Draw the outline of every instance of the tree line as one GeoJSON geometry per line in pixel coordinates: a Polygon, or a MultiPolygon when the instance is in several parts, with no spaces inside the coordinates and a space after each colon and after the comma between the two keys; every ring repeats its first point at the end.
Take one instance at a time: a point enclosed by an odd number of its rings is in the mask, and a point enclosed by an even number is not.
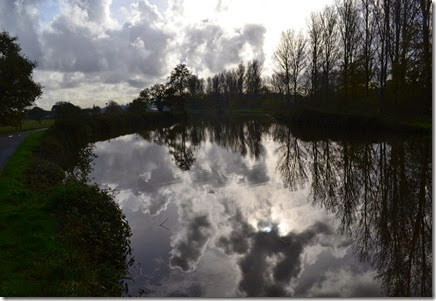
{"type": "MultiPolygon", "coordinates": [[[[166,83],[159,83],[142,90],[129,106],[134,110],[144,110],[145,105],[154,104],[160,112],[166,106],[180,106],[188,96],[197,99],[247,100],[263,95],[272,96],[273,101],[282,100],[289,105],[302,101],[319,106],[328,105],[335,101],[344,103],[363,102],[378,108],[380,112],[402,107],[409,113],[411,108],[421,113],[431,113],[432,101],[432,4],[430,0],[336,0],[334,4],[325,7],[320,11],[312,12],[308,18],[306,31],[295,32],[292,28],[283,32],[274,54],[275,69],[271,77],[263,77],[262,72],[262,62],[255,60],[221,72],[205,79],[191,72],[185,64],[179,64],[173,69],[166,83]]],[[[42,86],[32,80],[32,72],[37,64],[20,53],[21,49],[16,38],[3,31],[0,35],[0,124],[20,124],[25,112],[42,94],[42,86]]],[[[256,102],[250,103],[239,102],[246,106],[255,106],[256,102]]],[[[211,101],[206,104],[214,105],[211,101]]]]}
{"type": "Polygon", "coordinates": [[[326,6],[320,11],[311,13],[307,22],[307,30],[298,32],[292,29],[283,31],[274,55],[275,68],[272,77],[262,77],[262,64],[257,60],[224,71],[206,79],[202,79],[191,73],[184,64],[178,65],[172,72],[166,84],[158,84],[143,90],[134,102],[155,102],[160,108],[168,97],[175,96],[207,97],[220,96],[228,97],[255,96],[265,94],[278,96],[289,104],[295,103],[302,98],[316,104],[328,103],[333,100],[339,100],[343,102],[362,101],[378,106],[382,112],[390,108],[401,106],[418,108],[422,112],[431,112],[432,90],[432,7],[430,0],[337,0],[334,4],[326,6]]]}
{"type": "Polygon", "coordinates": [[[430,0],[336,0],[335,4],[326,7],[320,12],[311,12],[306,33],[287,30],[282,33],[280,42],[274,55],[277,66],[271,82],[273,89],[288,96],[302,94],[316,101],[324,101],[333,97],[345,100],[378,98],[384,106],[389,102],[397,103],[422,98],[427,109],[431,109],[431,80],[432,64],[431,60],[432,38],[432,6],[430,0]]]}

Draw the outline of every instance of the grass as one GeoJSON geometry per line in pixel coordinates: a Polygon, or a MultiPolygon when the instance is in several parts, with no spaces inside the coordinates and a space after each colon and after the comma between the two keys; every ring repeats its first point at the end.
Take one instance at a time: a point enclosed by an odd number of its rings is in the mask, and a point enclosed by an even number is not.
{"type": "Polygon", "coordinates": [[[57,294],[51,290],[52,284],[60,275],[55,271],[62,270],[59,259],[65,256],[64,248],[56,232],[55,219],[44,209],[40,198],[26,188],[23,181],[26,169],[33,157],[32,152],[41,142],[46,132],[41,131],[27,137],[5,167],[0,178],[0,271],[0,296],[30,296],[53,295],[57,294]]]}
{"type": "Polygon", "coordinates": [[[48,120],[41,120],[41,122],[34,120],[25,120],[23,123],[22,128],[20,131],[19,127],[7,126],[0,126],[0,135],[4,135],[18,132],[22,131],[35,130],[33,129],[47,128],[51,127],[54,123],[54,120],[50,119],[46,119],[48,120]]]}
{"type": "Polygon", "coordinates": [[[50,161],[43,161],[40,157],[41,148],[49,133],[41,131],[29,135],[18,148],[0,175],[0,296],[19,297],[63,296],[67,297],[94,296],[107,296],[116,297],[121,295],[123,288],[120,281],[125,275],[125,255],[129,249],[130,229],[125,218],[110,192],[70,179],[62,182],[62,178],[53,180],[51,175],[57,175],[59,166],[50,161]],[[45,185],[33,186],[28,180],[33,178],[39,178],[38,183],[50,178],[45,185]],[[51,169],[57,171],[52,174],[51,169]]]}

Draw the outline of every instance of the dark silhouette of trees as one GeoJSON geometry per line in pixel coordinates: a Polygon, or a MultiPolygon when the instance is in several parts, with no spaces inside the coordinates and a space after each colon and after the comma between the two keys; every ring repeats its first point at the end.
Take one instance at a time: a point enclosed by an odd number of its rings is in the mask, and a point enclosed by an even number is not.
{"type": "Polygon", "coordinates": [[[325,99],[328,99],[331,90],[332,72],[336,65],[339,56],[337,40],[338,40],[337,25],[338,18],[335,10],[333,6],[328,6],[321,12],[322,48],[322,71],[323,69],[322,77],[322,90],[325,99]]]}
{"type": "Polygon", "coordinates": [[[204,79],[200,79],[197,75],[193,74],[189,76],[188,81],[188,86],[189,94],[192,96],[198,96],[203,94],[204,92],[204,79]]]}
{"type": "Polygon", "coordinates": [[[374,75],[374,40],[376,31],[374,1],[372,0],[361,0],[361,4],[360,13],[362,20],[363,25],[361,30],[363,35],[362,42],[362,51],[361,56],[363,64],[364,75],[365,81],[365,89],[366,97],[369,97],[370,93],[370,85],[374,75]]]}
{"type": "Polygon", "coordinates": [[[61,101],[56,103],[56,104],[52,106],[51,112],[54,113],[55,118],[60,118],[64,119],[75,118],[81,115],[81,108],[78,106],[72,104],[69,102],[61,101]]]}
{"type": "Polygon", "coordinates": [[[109,113],[118,113],[122,112],[123,109],[121,107],[116,101],[111,100],[107,103],[106,108],[106,112],[109,113]]]}
{"type": "Polygon", "coordinates": [[[274,54],[276,69],[270,78],[262,78],[262,64],[256,60],[227,69],[204,80],[189,71],[185,64],[179,64],[172,72],[166,87],[167,96],[191,96],[198,104],[202,100],[222,113],[225,106],[250,106],[260,99],[259,95],[270,96],[271,102],[288,98],[288,106],[281,104],[274,109],[299,107],[295,102],[297,98],[308,101],[309,105],[324,111],[339,111],[346,114],[349,109],[367,110],[369,115],[377,115],[391,110],[397,118],[417,113],[424,113],[428,116],[431,111],[432,29],[432,9],[431,2],[426,0],[336,0],[335,5],[327,6],[319,12],[313,12],[308,19],[307,32],[297,34],[291,29],[282,32],[280,41],[274,54]],[[295,105],[291,104],[292,95],[295,105]]]}
{"type": "Polygon", "coordinates": [[[286,88],[286,92],[289,102],[291,95],[291,85],[293,89],[294,101],[295,102],[298,91],[298,85],[300,81],[300,76],[306,65],[306,52],[305,54],[306,41],[302,33],[297,34],[292,30],[286,30],[288,31],[282,32],[280,42],[278,47],[274,54],[275,59],[278,65],[279,69],[275,74],[281,74],[284,85],[286,88]]]}
{"type": "Polygon", "coordinates": [[[322,27],[320,15],[312,12],[309,19],[308,28],[308,45],[309,43],[308,52],[308,56],[310,59],[309,67],[310,73],[310,95],[313,100],[317,100],[317,98],[319,91],[319,75],[321,62],[322,38],[322,27]]]}
{"type": "Polygon", "coordinates": [[[149,92],[150,102],[155,104],[157,108],[160,112],[162,111],[168,97],[170,96],[171,92],[167,85],[163,84],[156,84],[151,87],[149,92]]]}
{"type": "Polygon", "coordinates": [[[339,30],[341,39],[342,61],[341,69],[343,86],[343,92],[345,99],[349,98],[350,94],[355,88],[355,86],[350,85],[351,80],[356,76],[357,67],[355,63],[355,59],[358,48],[358,40],[360,35],[359,30],[359,18],[356,0],[337,0],[337,9],[339,21],[339,30]]]}
{"type": "Polygon", "coordinates": [[[178,64],[171,73],[168,84],[174,91],[175,95],[180,96],[181,96],[185,95],[187,88],[188,90],[189,83],[189,79],[191,75],[190,71],[188,69],[185,64],[178,64]]]}
{"type": "Polygon", "coordinates": [[[32,76],[33,69],[37,66],[36,62],[30,60],[20,53],[21,48],[17,41],[17,37],[12,37],[4,31],[0,33],[0,123],[13,124],[21,127],[23,115],[26,108],[32,105],[37,98],[41,96],[42,92],[42,88],[40,84],[33,81],[32,76]]]}
{"type": "Polygon", "coordinates": [[[262,80],[261,76],[262,68],[259,61],[258,60],[254,60],[250,62],[249,61],[247,68],[245,76],[245,80],[246,92],[249,95],[256,96],[260,94],[261,93],[262,85],[262,80]]]}
{"type": "Polygon", "coordinates": [[[246,69],[243,63],[240,63],[237,68],[237,72],[236,70],[237,76],[237,90],[239,95],[242,95],[244,92],[245,77],[245,73],[246,69]]]}
{"type": "Polygon", "coordinates": [[[306,40],[302,32],[296,35],[294,34],[292,35],[293,37],[291,44],[291,66],[290,70],[291,72],[290,77],[293,85],[294,103],[296,100],[297,95],[300,91],[299,86],[301,79],[301,75],[306,67],[306,40]]]}
{"type": "Polygon", "coordinates": [[[142,98],[141,98],[137,97],[139,98],[134,99],[129,105],[128,109],[132,112],[139,113],[143,113],[147,111],[148,105],[146,101],[142,98]]]}
{"type": "Polygon", "coordinates": [[[291,81],[291,57],[293,36],[294,34],[290,29],[281,33],[281,36],[279,44],[274,54],[275,61],[277,62],[279,70],[276,73],[278,77],[274,79],[276,86],[280,86],[280,82],[282,82],[284,87],[289,101],[291,93],[290,87],[291,81]]]}
{"type": "Polygon", "coordinates": [[[49,112],[42,109],[42,108],[35,106],[37,107],[35,107],[28,111],[27,116],[27,118],[35,120],[37,120],[40,124],[42,119],[47,117],[49,113],[49,112]]]}

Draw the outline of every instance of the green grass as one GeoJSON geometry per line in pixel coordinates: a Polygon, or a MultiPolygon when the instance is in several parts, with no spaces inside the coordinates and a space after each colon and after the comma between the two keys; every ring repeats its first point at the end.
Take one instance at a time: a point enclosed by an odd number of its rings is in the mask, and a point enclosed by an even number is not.
{"type": "Polygon", "coordinates": [[[4,135],[18,132],[23,131],[33,130],[35,129],[46,128],[50,127],[54,124],[54,120],[48,119],[46,120],[41,120],[41,122],[39,122],[35,120],[25,120],[23,123],[21,131],[18,127],[8,126],[0,126],[0,135],[4,135]]]}
{"type": "Polygon", "coordinates": [[[60,184],[53,184],[46,190],[31,190],[27,185],[30,173],[45,173],[32,163],[41,160],[35,151],[45,138],[46,130],[30,134],[18,148],[0,175],[0,296],[11,297],[27,297],[60,296],[70,297],[85,296],[120,296],[122,291],[120,280],[124,274],[124,254],[128,248],[126,237],[130,235],[130,229],[121,211],[108,192],[101,191],[96,187],[77,182],[71,182],[60,184]],[[89,242],[85,246],[83,241],[89,242]],[[120,240],[114,239],[115,235],[120,240]],[[119,240],[123,243],[120,247],[119,240]]]}
{"type": "Polygon", "coordinates": [[[65,256],[63,246],[56,233],[55,221],[43,207],[41,199],[28,190],[23,183],[25,171],[32,159],[32,151],[39,145],[43,138],[44,130],[33,134],[26,138],[6,166],[0,178],[0,292],[0,296],[31,296],[52,295],[56,293],[51,290],[51,283],[60,275],[56,271],[60,269],[59,258],[65,256]]]}

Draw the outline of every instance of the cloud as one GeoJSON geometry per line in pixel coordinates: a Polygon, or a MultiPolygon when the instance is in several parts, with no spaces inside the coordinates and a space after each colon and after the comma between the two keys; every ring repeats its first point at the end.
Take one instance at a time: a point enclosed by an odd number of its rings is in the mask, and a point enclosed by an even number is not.
{"type": "MultiPolygon", "coordinates": [[[[288,289],[291,279],[296,278],[302,270],[302,260],[301,256],[306,246],[310,245],[317,242],[317,237],[322,234],[332,234],[330,227],[325,224],[318,222],[307,229],[300,233],[291,232],[284,236],[280,236],[277,229],[274,225],[267,227],[265,222],[260,222],[259,229],[269,229],[264,231],[257,231],[245,221],[240,211],[238,209],[235,215],[229,219],[232,230],[228,236],[223,236],[219,238],[216,244],[219,247],[227,254],[242,254],[243,256],[239,261],[239,265],[242,276],[238,289],[249,297],[257,297],[290,296],[291,292],[288,289]]],[[[227,212],[232,209],[227,208],[227,212]]]]}
{"type": "Polygon", "coordinates": [[[380,286],[373,278],[375,271],[371,268],[370,264],[358,261],[353,254],[353,247],[347,247],[343,256],[339,257],[335,257],[330,247],[324,249],[317,257],[316,262],[306,265],[294,290],[294,297],[369,297],[384,296],[380,286]]]}
{"type": "Polygon", "coordinates": [[[224,28],[217,24],[212,24],[208,22],[203,22],[198,24],[193,24],[186,29],[186,33],[184,41],[181,47],[185,49],[186,61],[195,69],[201,71],[205,69],[213,73],[221,72],[226,68],[244,61],[254,59],[258,59],[263,62],[264,58],[263,45],[266,28],[258,24],[248,24],[241,28],[236,28],[231,32],[226,31],[224,28]],[[251,55],[247,55],[247,50],[251,51],[251,55]]]}
{"type": "Polygon", "coordinates": [[[189,198],[190,194],[182,196],[184,197],[178,205],[179,222],[181,229],[172,239],[171,244],[172,248],[170,252],[170,268],[177,268],[184,272],[191,272],[195,270],[198,263],[204,252],[208,242],[213,233],[213,227],[209,215],[206,211],[203,213],[199,211],[195,210],[195,206],[196,200],[189,198]]]}
{"type": "Polygon", "coordinates": [[[38,61],[42,60],[43,53],[41,44],[39,40],[39,28],[38,6],[43,1],[0,1],[0,30],[5,30],[13,35],[18,36],[19,40],[18,41],[22,48],[23,53],[31,59],[38,61]]]}
{"type": "Polygon", "coordinates": [[[245,254],[248,250],[250,246],[250,238],[253,236],[255,229],[248,224],[244,219],[239,209],[235,215],[229,219],[230,224],[233,230],[231,232],[228,236],[222,236],[217,240],[216,245],[224,250],[226,254],[238,253],[239,254],[245,254]]]}

